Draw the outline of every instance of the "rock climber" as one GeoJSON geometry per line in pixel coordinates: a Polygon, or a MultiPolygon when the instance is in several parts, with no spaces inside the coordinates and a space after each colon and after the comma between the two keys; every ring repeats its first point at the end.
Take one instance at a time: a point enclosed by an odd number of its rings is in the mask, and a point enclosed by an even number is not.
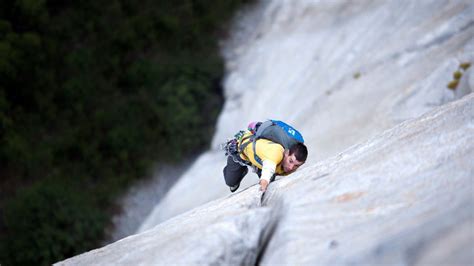
{"type": "Polygon", "coordinates": [[[228,141],[225,146],[227,158],[227,164],[223,170],[225,182],[230,188],[230,192],[235,192],[239,187],[242,180],[248,172],[248,167],[252,167],[259,177],[260,191],[265,192],[270,182],[274,181],[276,175],[288,175],[292,173],[305,163],[308,153],[307,147],[303,144],[304,140],[299,132],[284,122],[275,120],[270,120],[265,122],[251,123],[246,131],[239,131],[232,140],[228,141]]]}

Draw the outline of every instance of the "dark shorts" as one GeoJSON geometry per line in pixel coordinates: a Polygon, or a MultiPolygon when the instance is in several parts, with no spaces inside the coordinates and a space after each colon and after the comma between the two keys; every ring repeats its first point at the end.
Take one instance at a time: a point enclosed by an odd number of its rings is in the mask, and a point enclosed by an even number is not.
{"type": "Polygon", "coordinates": [[[243,166],[233,160],[232,156],[228,156],[227,159],[227,164],[224,168],[223,170],[224,176],[225,181],[228,186],[234,186],[240,183],[247,173],[248,172],[248,168],[247,166],[243,166]]]}

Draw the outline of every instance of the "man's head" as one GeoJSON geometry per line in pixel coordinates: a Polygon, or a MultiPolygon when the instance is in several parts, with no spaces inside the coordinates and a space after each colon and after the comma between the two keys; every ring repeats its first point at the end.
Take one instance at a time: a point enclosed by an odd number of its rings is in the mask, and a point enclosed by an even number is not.
{"type": "Polygon", "coordinates": [[[294,171],[305,162],[308,154],[307,148],[304,144],[300,143],[298,143],[291,146],[289,150],[285,150],[284,155],[282,162],[282,166],[284,171],[287,173],[293,172],[294,171]]]}

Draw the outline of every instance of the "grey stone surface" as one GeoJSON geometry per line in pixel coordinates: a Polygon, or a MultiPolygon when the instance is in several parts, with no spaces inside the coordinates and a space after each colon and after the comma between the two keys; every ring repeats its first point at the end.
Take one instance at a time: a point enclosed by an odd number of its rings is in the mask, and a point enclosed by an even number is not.
{"type": "Polygon", "coordinates": [[[136,234],[104,247],[63,261],[59,265],[136,265],[175,264],[238,265],[474,265],[474,97],[473,66],[465,71],[456,90],[449,90],[447,86],[461,63],[474,61],[474,2],[470,0],[441,1],[437,0],[403,1],[342,0],[334,1],[291,0],[260,1],[256,7],[241,14],[230,38],[223,43],[223,53],[226,59],[227,75],[225,82],[226,103],[220,116],[211,149],[198,158],[155,208],[136,234]],[[224,183],[221,171],[226,159],[215,147],[250,122],[267,118],[281,119],[291,123],[304,134],[310,153],[307,163],[295,174],[275,180],[261,201],[256,183],[258,179],[250,173],[237,193],[231,195],[224,183]]]}
{"type": "MultiPolygon", "coordinates": [[[[308,165],[335,155],[354,144],[359,143],[404,121],[415,118],[435,108],[468,94],[473,89],[472,74],[464,74],[456,91],[448,90],[447,85],[453,78],[453,74],[464,61],[474,63],[474,0],[441,1],[437,0],[392,0],[382,1],[360,0],[356,1],[348,0],[327,1],[299,0],[289,1],[260,1],[258,5],[239,16],[234,30],[229,39],[223,43],[222,48],[226,61],[227,75],[224,83],[226,102],[219,118],[211,150],[204,153],[163,198],[143,223],[138,232],[142,232],[178,214],[230,193],[223,180],[222,171],[226,159],[216,147],[252,121],[270,118],[281,119],[292,124],[302,132],[310,151],[308,165]]],[[[241,190],[258,182],[258,178],[250,173],[244,180],[241,190]]]]}
{"type": "Polygon", "coordinates": [[[474,261],[473,251],[474,240],[474,93],[457,101],[438,107],[419,118],[404,122],[331,158],[309,166],[293,176],[283,177],[270,184],[269,189],[261,198],[256,185],[237,193],[211,202],[168,220],[147,231],[58,263],[58,265],[170,265],[257,265],[430,265],[472,265],[474,261]]]}
{"type": "MultiPolygon", "coordinates": [[[[414,265],[418,259],[432,259],[431,246],[440,245],[446,251],[458,247],[467,262],[474,262],[472,254],[474,241],[474,93],[459,102],[445,106],[418,119],[405,122],[369,141],[355,146],[341,154],[317,166],[314,173],[308,169],[303,178],[290,190],[280,191],[291,205],[270,243],[268,256],[264,257],[263,263],[273,264],[280,261],[284,264],[355,265],[366,263],[373,265],[414,265]],[[463,234],[467,238],[448,242],[450,234],[463,234]],[[331,240],[338,243],[336,248],[330,248],[331,240]],[[320,175],[327,175],[320,179],[313,179],[320,175]],[[302,180],[308,180],[304,185],[302,180]]],[[[458,258],[455,252],[441,257],[438,263],[445,261],[451,266],[458,258]]]]}
{"type": "Polygon", "coordinates": [[[178,164],[157,165],[154,170],[151,178],[141,180],[128,189],[127,193],[117,200],[117,205],[121,207],[121,211],[112,218],[112,222],[113,226],[110,228],[109,239],[105,240],[103,245],[111,243],[135,233],[142,224],[144,218],[148,216],[153,209],[157,205],[167,192],[191,164],[194,158],[190,158],[178,164]]]}

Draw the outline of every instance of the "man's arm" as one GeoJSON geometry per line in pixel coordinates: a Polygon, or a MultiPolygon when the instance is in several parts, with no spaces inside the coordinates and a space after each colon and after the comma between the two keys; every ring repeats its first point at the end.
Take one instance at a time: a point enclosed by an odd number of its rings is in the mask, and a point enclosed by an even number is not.
{"type": "Polygon", "coordinates": [[[264,160],[262,166],[262,172],[260,182],[259,181],[261,191],[265,192],[267,188],[269,183],[275,172],[276,168],[276,163],[275,163],[272,161],[268,160],[264,160]]]}

